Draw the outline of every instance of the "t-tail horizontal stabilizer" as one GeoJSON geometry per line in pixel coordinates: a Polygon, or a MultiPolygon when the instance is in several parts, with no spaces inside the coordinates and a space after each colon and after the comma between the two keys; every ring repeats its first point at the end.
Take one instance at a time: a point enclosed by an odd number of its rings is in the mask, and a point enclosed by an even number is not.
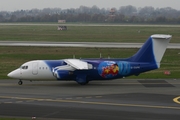
{"type": "Polygon", "coordinates": [[[151,35],[148,40],[147,40],[139,51],[134,55],[130,58],[129,59],[130,61],[135,62],[143,62],[156,63],[159,69],[160,65],[160,63],[162,58],[164,54],[166,49],[169,42],[172,37],[171,35],[157,34],[154,35],[151,35]]]}

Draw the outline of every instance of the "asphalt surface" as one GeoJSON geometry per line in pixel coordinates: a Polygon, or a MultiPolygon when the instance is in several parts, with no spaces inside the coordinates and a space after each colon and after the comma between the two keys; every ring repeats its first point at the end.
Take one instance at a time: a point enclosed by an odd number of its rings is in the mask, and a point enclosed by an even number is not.
{"type": "Polygon", "coordinates": [[[122,80],[106,81],[92,81],[87,85],[83,86],[79,85],[75,82],[65,81],[66,82],[58,81],[36,81],[32,82],[28,81],[24,81],[24,83],[21,87],[17,84],[18,80],[0,80],[0,116],[17,117],[24,117],[29,118],[34,117],[45,120],[48,119],[74,119],[81,120],[79,119],[92,120],[101,120],[99,119],[108,120],[110,119],[115,120],[152,120],[178,120],[180,117],[180,80],[170,79],[172,80],[136,80],[120,79],[122,80]]]}
{"type": "MultiPolygon", "coordinates": [[[[104,42],[46,42],[42,41],[44,42],[30,41],[0,41],[0,46],[38,46],[55,47],[93,47],[110,48],[139,48],[145,43],[120,43],[104,42]]],[[[173,49],[180,49],[180,44],[178,43],[169,43],[168,47],[166,48],[173,49]]]]}
{"type": "MultiPolygon", "coordinates": [[[[136,80],[120,79],[122,80],[90,82],[88,85],[82,86],[79,85],[75,82],[47,81],[37,81],[33,82],[25,81],[22,86],[17,85],[18,80],[0,80],[0,117],[23,117],[31,119],[32,117],[36,117],[39,120],[49,120],[53,119],[58,120],[64,119],[89,120],[110,120],[108,119],[117,120],[180,120],[180,80],[136,80]]],[[[97,43],[74,42],[76,43],[68,42],[31,42],[9,41],[0,41],[0,46],[56,46],[79,47],[98,47],[131,48],[140,48],[142,45],[142,43],[97,43]]],[[[170,43],[168,48],[180,49],[180,44],[174,44],[170,43]]],[[[13,24],[0,24],[1,25],[15,25],[13,24]]],[[[163,26],[166,27],[175,27],[173,26],[163,26]]],[[[96,25],[88,25],[91,26],[98,26],[96,25]]],[[[153,27],[159,27],[158,25],[153,27]]],[[[57,26],[56,24],[53,25],[57,26]]]]}

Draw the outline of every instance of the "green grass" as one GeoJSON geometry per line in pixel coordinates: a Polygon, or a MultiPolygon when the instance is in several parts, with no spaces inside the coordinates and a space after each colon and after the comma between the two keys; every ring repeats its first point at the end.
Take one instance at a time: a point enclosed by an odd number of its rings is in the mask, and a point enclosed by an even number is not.
{"type": "MultiPolygon", "coordinates": [[[[105,59],[109,56],[112,58],[126,58],[131,56],[135,53],[136,53],[138,49],[122,49],[112,48],[114,49],[108,48],[77,48],[73,47],[69,48],[65,47],[0,47],[0,79],[7,79],[7,74],[11,71],[19,67],[19,66],[25,62],[32,60],[41,59],[57,59],[72,58],[74,54],[77,58],[99,58],[99,57],[100,52],[105,59]]],[[[179,76],[180,70],[180,54],[180,50],[172,49],[168,49],[165,54],[162,60],[161,68],[157,70],[152,71],[141,74],[138,77],[134,76],[128,78],[135,78],[139,79],[150,78],[154,79],[159,78],[180,78],[180,74],[179,76]],[[165,70],[167,70],[171,71],[171,75],[168,76],[163,74],[165,70]]]]}
{"type": "Polygon", "coordinates": [[[0,25],[0,40],[4,40],[4,41],[8,40],[29,41],[45,41],[76,42],[141,42],[143,43],[150,35],[155,34],[169,34],[173,35],[173,39],[170,41],[174,43],[179,43],[180,36],[179,31],[180,31],[180,27],[154,27],[148,26],[150,27],[144,26],[68,26],[68,30],[66,31],[58,31],[56,25],[52,24],[53,25],[4,25],[0,25]],[[139,29],[142,32],[138,33],[139,29]]]}
{"type": "Polygon", "coordinates": [[[30,120],[30,119],[18,118],[0,118],[0,120],[30,120]]]}
{"type": "MultiPolygon", "coordinates": [[[[144,43],[149,36],[153,34],[169,34],[173,35],[171,42],[174,43],[180,43],[180,37],[179,30],[180,32],[180,27],[169,27],[161,26],[163,27],[141,26],[82,26],[68,25],[68,31],[57,31],[57,27],[56,24],[51,24],[49,25],[0,25],[0,39],[5,41],[9,40],[28,41],[43,41],[78,42],[140,42],[144,43]],[[142,32],[138,33],[139,29],[142,32]]],[[[112,48],[114,49],[106,48],[82,48],[52,47],[0,47],[0,79],[6,79],[8,73],[14,69],[18,68],[22,63],[32,60],[39,59],[55,59],[72,58],[75,53],[76,58],[98,58],[101,52],[103,57],[122,58],[132,56],[139,49],[118,49],[112,48]]],[[[172,49],[167,51],[164,56],[162,61],[162,65],[160,69],[149,72],[142,74],[137,77],[133,76],[129,78],[180,78],[179,74],[180,72],[179,67],[180,69],[180,55],[177,53],[180,53],[180,50],[176,50],[172,49]],[[167,76],[163,74],[164,70],[171,70],[171,75],[167,76]]]]}

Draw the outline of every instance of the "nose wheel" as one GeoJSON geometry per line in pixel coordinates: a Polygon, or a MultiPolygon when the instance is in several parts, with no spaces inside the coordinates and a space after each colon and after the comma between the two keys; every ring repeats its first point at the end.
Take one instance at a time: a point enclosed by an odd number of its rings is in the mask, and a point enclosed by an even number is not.
{"type": "Polygon", "coordinates": [[[20,85],[22,85],[23,83],[20,79],[18,83],[20,85]]]}

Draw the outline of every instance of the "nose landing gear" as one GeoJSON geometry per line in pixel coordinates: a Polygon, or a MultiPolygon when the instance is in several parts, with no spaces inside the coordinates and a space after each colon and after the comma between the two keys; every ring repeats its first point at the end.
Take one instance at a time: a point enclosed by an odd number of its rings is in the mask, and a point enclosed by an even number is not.
{"type": "Polygon", "coordinates": [[[23,84],[22,80],[19,80],[18,84],[21,85],[23,84]]]}

